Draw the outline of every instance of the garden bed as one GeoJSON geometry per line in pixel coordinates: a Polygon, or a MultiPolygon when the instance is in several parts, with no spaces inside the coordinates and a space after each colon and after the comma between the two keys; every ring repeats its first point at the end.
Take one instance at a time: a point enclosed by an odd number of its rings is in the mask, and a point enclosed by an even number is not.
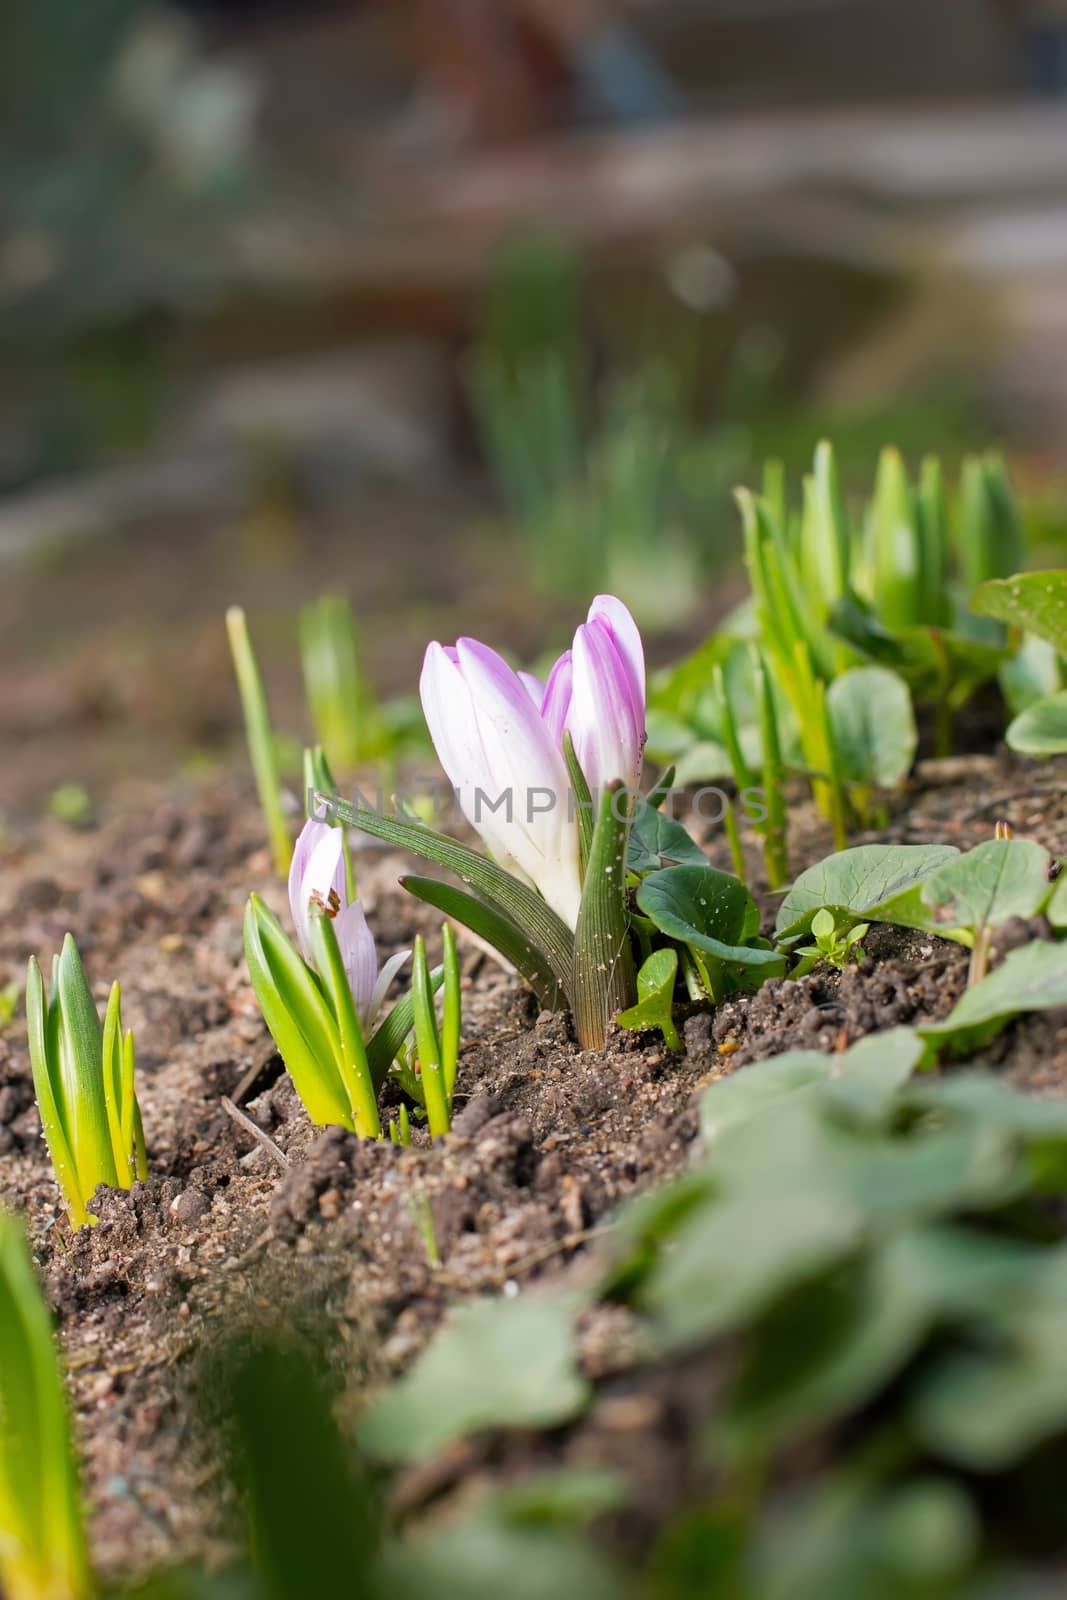
{"type": "MultiPolygon", "coordinates": [[[[563,1017],[538,1014],[534,1000],[472,941],[460,944],[466,992],[455,1131],[444,1141],[407,1150],[309,1126],[260,1017],[243,962],[240,916],[252,888],[281,910],[285,890],[271,879],[260,816],[243,781],[118,793],[89,832],[46,819],[6,837],[0,967],[18,975],[28,954],[53,950],[71,929],[98,995],[116,975],[135,1037],[151,1177],[129,1193],[101,1193],[99,1227],[70,1236],[40,1135],[21,1024],[0,1035],[0,1202],[24,1213],[57,1316],[75,1400],[96,1555],[104,1571],[126,1574],[197,1552],[223,1552],[235,1534],[220,1505],[218,1461],[197,1420],[206,1353],[232,1331],[268,1311],[285,1322],[323,1329],[353,1399],[409,1366],[448,1306],[484,1293],[514,1295],[547,1278],[587,1276],[613,1212],[629,1195],[681,1170],[699,1134],[694,1093],[712,1080],[791,1047],[837,1051],[874,1030],[943,1018],[965,985],[966,952],[937,938],[885,927],[872,929],[862,967],[767,983],[759,993],[686,1018],[684,1058],[643,1036],[617,1033],[606,1056],[579,1053],[563,1017]],[[227,1096],[269,1141],[269,1149],[222,1106],[227,1096]]],[[[642,1550],[663,1522],[697,1496],[705,1470],[694,1447],[715,1391],[717,1355],[644,1368],[624,1311],[600,1305],[580,1322],[582,1366],[604,1386],[585,1420],[548,1437],[466,1444],[393,1480],[394,1507],[411,1514],[486,1471],[507,1476],[546,1461],[624,1469],[630,1507],[615,1534],[642,1550]]],[[[1029,765],[1007,755],[928,763],[895,802],[889,829],[853,841],[981,843],[1002,819],[1059,855],[1067,853],[1064,762],[1029,765]]],[[[978,1058],[1034,1094],[1067,1089],[1067,1023],[1049,1011],[1010,1024],[978,1058]]],[[[357,855],[360,890],[383,954],[409,945],[417,930],[434,939],[435,916],[396,887],[402,858],[370,849],[357,855]]],[[[790,813],[794,872],[827,854],[830,837],[806,801],[790,813]]],[[[721,834],[701,838],[715,866],[730,866],[721,834]]],[[[1001,951],[1042,930],[1010,925],[999,934],[1001,951]]]]}

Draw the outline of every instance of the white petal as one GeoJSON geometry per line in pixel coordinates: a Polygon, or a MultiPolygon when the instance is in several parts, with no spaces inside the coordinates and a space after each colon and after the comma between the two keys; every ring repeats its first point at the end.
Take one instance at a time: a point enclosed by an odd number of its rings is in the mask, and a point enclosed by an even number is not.
{"type": "Polygon", "coordinates": [[[368,1033],[373,1029],[383,1005],[388,990],[394,978],[412,954],[410,948],[393,955],[384,964],[377,978],[365,1010],[360,1016],[368,1033]]]}
{"type": "Polygon", "coordinates": [[[333,927],[357,1011],[362,1016],[371,1001],[378,975],[378,967],[376,946],[362,907],[358,901],[354,901],[333,920],[333,927]]]}

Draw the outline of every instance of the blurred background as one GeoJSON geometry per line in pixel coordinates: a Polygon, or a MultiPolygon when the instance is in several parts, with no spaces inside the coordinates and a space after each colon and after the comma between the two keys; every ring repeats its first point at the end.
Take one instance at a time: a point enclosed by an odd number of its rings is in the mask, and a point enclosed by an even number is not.
{"type": "Polygon", "coordinates": [[[281,729],[307,737],[298,640],[300,607],[323,593],[349,597],[364,676],[381,696],[412,693],[425,640],[470,631],[527,658],[568,636],[595,591],[609,587],[635,606],[659,663],[695,643],[742,592],[732,485],[753,479],[772,453],[799,472],[821,435],[834,438],[846,477],[868,486],[880,444],[953,456],[997,442],[1005,447],[1032,526],[1060,537],[1067,380],[1067,0],[222,0],[6,0],[0,33],[0,814],[46,804],[74,820],[126,775],[213,769],[242,736],[221,616],[230,601],[246,606],[281,729]]]}

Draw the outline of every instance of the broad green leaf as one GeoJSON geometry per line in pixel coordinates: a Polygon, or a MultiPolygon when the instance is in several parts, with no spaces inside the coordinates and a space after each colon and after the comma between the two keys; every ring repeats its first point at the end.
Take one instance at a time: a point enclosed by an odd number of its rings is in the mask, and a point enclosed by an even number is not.
{"type": "Polygon", "coordinates": [[[944,699],[953,707],[963,706],[979,686],[995,675],[1011,654],[1008,649],[944,629],[918,626],[888,631],[856,596],[851,594],[836,603],[830,616],[833,631],[869,660],[897,672],[909,686],[917,701],[944,699]]]}
{"type": "Polygon", "coordinates": [[[653,952],[645,961],[637,974],[637,1004],[619,1013],[616,1020],[621,1026],[634,1031],[658,1029],[669,1049],[680,1051],[683,1045],[673,1020],[673,997],[677,975],[678,959],[676,949],[665,948],[653,952]]]}
{"type": "Polygon", "coordinates": [[[0,1586],[12,1596],[64,1596],[71,1600],[85,1600],[96,1591],[90,1576],[70,1435],[68,1408],[49,1317],[20,1226],[10,1217],[0,1214],[0,1586]]]}
{"type": "Polygon", "coordinates": [[[958,1054],[965,1054],[980,1047],[1014,1017],[1022,1012],[1043,1010],[1067,1005],[1067,944],[1034,941],[1008,953],[1003,962],[986,977],[965,991],[946,1019],[918,1030],[938,1051],[947,1048],[958,1054]]]}
{"type": "Polygon", "coordinates": [[[1005,735],[1007,744],[1020,754],[1036,757],[1051,756],[1067,751],[1067,690],[1061,690],[1031,704],[1011,721],[1005,735]]]}
{"type": "Polygon", "coordinates": [[[897,674],[880,667],[859,667],[844,672],[831,683],[827,692],[827,705],[842,776],[845,782],[891,788],[901,782],[910,770],[916,752],[918,737],[909,689],[897,674]]]}
{"type": "MultiPolygon", "coordinates": [[[[1060,1353],[1019,1349],[998,1353],[954,1353],[942,1359],[927,1375],[912,1405],[910,1420],[924,1444],[938,1455],[972,1470],[987,1473],[1008,1468],[1048,1437],[1062,1433],[1067,1423],[1067,1359],[1060,1353]]],[[[1067,1313],[1067,1306],[1060,1313],[1060,1331],[1067,1313]]]]}
{"type": "Polygon", "coordinates": [[[641,875],[673,865],[685,864],[708,865],[705,853],[693,840],[684,826],[673,818],[645,804],[640,804],[631,829],[628,851],[627,867],[630,872],[641,875]]]}
{"type": "Polygon", "coordinates": [[[907,1270],[899,1270],[892,1249],[878,1251],[825,1278],[816,1277],[774,1307],[746,1337],[741,1363],[725,1406],[710,1435],[711,1451],[733,1458],[757,1456],[798,1436],[822,1427],[873,1397],[910,1357],[927,1330],[932,1311],[907,1270]]]}
{"type": "Polygon", "coordinates": [[[424,1533],[412,1534],[385,1550],[382,1593],[394,1600],[501,1600],[549,1600],[580,1596],[582,1600],[626,1600],[632,1593],[625,1575],[612,1564],[599,1548],[574,1529],[500,1520],[484,1509],[471,1518],[449,1521],[424,1533]]]}
{"type": "Polygon", "coordinates": [[[512,1301],[484,1299],[458,1307],[407,1375],[385,1392],[364,1415],[358,1430],[359,1441],[372,1456],[391,1462],[425,1458],[467,1434],[493,1427],[532,1428],[558,1426],[584,1410],[591,1391],[578,1370],[572,1325],[577,1306],[573,1298],[538,1299],[523,1296],[512,1301]]]}
{"type": "Polygon", "coordinates": [[[971,596],[971,609],[979,615],[992,617],[1046,640],[1061,655],[1067,655],[1067,571],[1059,569],[1019,574],[982,583],[971,596]]]}
{"type": "Polygon", "coordinates": [[[565,1003],[558,981],[545,955],[518,926],[502,913],[455,886],[438,880],[405,874],[399,881],[410,893],[468,928],[498,951],[529,985],[545,1009],[557,1010],[565,1003]]]}
{"type": "Polygon", "coordinates": [[[1038,702],[1055,695],[1067,687],[1061,658],[1050,643],[1034,635],[1026,635],[1014,657],[1000,669],[1000,683],[1008,706],[1016,717],[1038,702]]]}
{"type": "Polygon", "coordinates": [[[1027,918],[1037,914],[1052,892],[1049,877],[1051,859],[1044,847],[1029,839],[988,840],[939,867],[923,885],[921,899],[930,912],[929,927],[955,933],[998,925],[1013,917],[1027,918]]]}
{"type": "Polygon", "coordinates": [[[955,847],[944,845],[893,845],[875,844],[854,847],[831,855],[799,875],[780,905],[776,923],[776,937],[783,943],[794,943],[806,930],[815,911],[826,906],[837,913],[851,913],[854,920],[861,920],[871,909],[926,881],[940,865],[959,854],[955,847]]]}
{"type": "Polygon", "coordinates": [[[651,1317],[653,1334],[664,1349],[684,1348],[737,1327],[800,1284],[840,1262],[854,1250],[863,1234],[863,1210],[833,1179],[826,1164],[827,1136],[813,1107],[793,1103],[725,1131],[712,1149],[711,1169],[722,1191],[686,1212],[672,1234],[671,1247],[656,1262],[638,1287],[639,1302],[651,1317]]]}
{"type": "Polygon", "coordinates": [[[665,934],[725,963],[767,968],[781,964],[781,957],[771,950],[755,948],[745,942],[753,929],[754,902],[740,880],[707,866],[683,865],[648,874],[637,891],[638,908],[665,934]]]}

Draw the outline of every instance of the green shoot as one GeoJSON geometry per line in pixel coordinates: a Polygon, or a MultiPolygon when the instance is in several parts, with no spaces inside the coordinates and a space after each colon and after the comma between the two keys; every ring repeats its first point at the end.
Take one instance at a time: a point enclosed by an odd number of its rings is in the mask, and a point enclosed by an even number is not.
{"type": "Polygon", "coordinates": [[[300,651],[306,693],[318,740],[332,762],[347,769],[381,752],[383,732],[373,693],[360,665],[356,636],[348,598],[329,594],[302,608],[300,615],[300,651]]]}
{"type": "MultiPolygon", "coordinates": [[[[375,1098],[413,1026],[412,997],[399,1000],[367,1040],[340,958],[332,923],[326,914],[311,917],[311,933],[320,977],[307,965],[274,916],[257,895],[249,897],[244,920],[244,946],[248,969],[261,1012],[311,1121],[317,1125],[336,1125],[375,1139],[382,1134],[375,1098]]],[[[441,981],[440,973],[430,975],[435,988],[441,981]]]]}
{"type": "Polygon", "coordinates": [[[868,922],[838,927],[833,911],[828,908],[821,908],[812,919],[810,931],[814,940],[814,944],[799,947],[796,953],[801,959],[789,975],[795,979],[809,972],[818,964],[825,963],[841,971],[853,960],[858,964],[862,961],[861,945],[869,929],[868,922]]]}
{"type": "Polygon", "coordinates": [[[415,941],[412,975],[412,992],[415,1040],[419,1066],[419,1082],[431,1137],[435,1138],[449,1131],[451,1124],[451,1095],[448,1078],[455,1079],[455,1056],[458,1052],[460,997],[454,947],[450,967],[446,950],[445,998],[443,1024],[439,1032],[424,941],[420,934],[415,941]]]}
{"type": "Polygon", "coordinates": [[[132,1033],[122,1031],[119,984],[113,984],[102,1026],[75,943],[68,932],[60,955],[54,960],[51,991],[48,995],[36,958],[29,959],[26,990],[27,1029],[34,1084],[44,1135],[73,1228],[94,1223],[86,1205],[99,1184],[129,1189],[135,1179],[147,1178],[147,1163],[140,1112],[135,1091],[135,1065],[132,1033]]]}
{"type": "Polygon", "coordinates": [[[90,1574],[71,1439],[68,1405],[56,1355],[50,1318],[37,1284],[30,1255],[20,1225],[12,1218],[0,1213],[0,1588],[9,1600],[85,1600],[96,1591],[90,1574]]]}
{"type": "Polygon", "coordinates": [[[773,889],[783,887],[789,878],[787,823],[784,796],[784,771],[774,699],[767,667],[762,658],[756,657],[756,673],[763,766],[763,796],[766,819],[763,825],[764,861],[769,886],[773,889]]]}
{"type": "Polygon", "coordinates": [[[233,605],[226,613],[226,624],[242,705],[248,746],[260,802],[267,825],[276,873],[283,877],[287,874],[291,859],[292,847],[288,823],[284,812],[274,735],[271,726],[265,691],[252,645],[244,610],[233,605]]]}
{"type": "Polygon", "coordinates": [[[406,1104],[402,1102],[397,1115],[389,1125],[389,1134],[391,1142],[402,1147],[410,1147],[412,1142],[411,1135],[410,1119],[406,1104]]]}

